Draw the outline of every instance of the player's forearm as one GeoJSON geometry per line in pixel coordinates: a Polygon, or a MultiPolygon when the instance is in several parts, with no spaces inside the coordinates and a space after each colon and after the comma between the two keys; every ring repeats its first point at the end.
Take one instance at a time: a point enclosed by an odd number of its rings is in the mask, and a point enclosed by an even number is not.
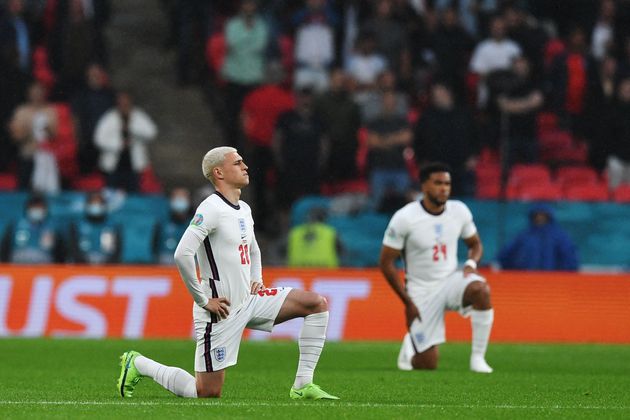
{"type": "Polygon", "coordinates": [[[409,304],[411,300],[404,288],[398,274],[398,271],[393,263],[380,263],[380,269],[390,286],[398,296],[405,305],[409,304]]]}
{"type": "Polygon", "coordinates": [[[480,241],[468,249],[468,259],[472,259],[473,260],[477,263],[480,261],[483,255],[483,246],[480,241]]]}

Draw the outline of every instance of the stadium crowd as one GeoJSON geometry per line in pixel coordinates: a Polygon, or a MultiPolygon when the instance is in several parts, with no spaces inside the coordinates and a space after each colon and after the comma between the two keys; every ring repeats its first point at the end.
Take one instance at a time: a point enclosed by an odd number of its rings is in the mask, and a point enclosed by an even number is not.
{"type": "MultiPolygon", "coordinates": [[[[630,33],[625,23],[630,16],[630,1],[601,0],[568,1],[378,0],[367,2],[339,2],[320,0],[297,2],[247,0],[239,3],[217,2],[194,17],[207,28],[206,57],[214,82],[210,89],[220,106],[215,107],[229,144],[245,149],[256,180],[257,208],[285,207],[301,195],[355,191],[370,193],[378,208],[384,195],[404,194],[413,184],[418,167],[428,161],[446,161],[453,168],[455,195],[483,198],[536,199],[605,200],[628,197],[630,139],[626,125],[630,90],[630,33]],[[291,171],[300,170],[299,182],[291,171]]],[[[188,55],[189,40],[180,40],[180,57],[188,55]]]]}
{"type": "MultiPolygon", "coordinates": [[[[224,142],[242,150],[252,173],[254,214],[260,229],[287,223],[288,211],[301,196],[352,193],[349,212],[361,207],[391,213],[415,193],[418,170],[425,162],[444,161],[452,167],[454,196],[486,199],[541,200],[630,201],[630,27],[630,0],[489,0],[255,1],[161,0],[171,25],[166,44],[177,49],[176,75],[180,85],[201,84],[224,132],[224,142]],[[286,218],[279,221],[269,216],[280,213],[286,218]]],[[[0,8],[0,189],[52,193],[62,190],[95,191],[107,187],[128,192],[161,193],[162,189],[151,168],[147,145],[158,135],[152,118],[135,106],[130,92],[114,89],[109,82],[108,53],[104,32],[111,13],[110,0],[5,0],[0,8]]]]}

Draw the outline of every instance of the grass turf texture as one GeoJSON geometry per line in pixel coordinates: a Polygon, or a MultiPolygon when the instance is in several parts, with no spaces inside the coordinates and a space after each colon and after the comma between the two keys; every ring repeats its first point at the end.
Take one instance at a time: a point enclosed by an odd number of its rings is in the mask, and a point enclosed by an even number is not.
{"type": "Polygon", "coordinates": [[[133,399],[120,399],[115,384],[119,373],[118,358],[123,351],[132,348],[161,362],[191,370],[195,344],[190,341],[54,340],[50,339],[0,339],[0,418],[176,418],[246,418],[259,417],[296,419],[317,418],[405,418],[414,417],[437,418],[630,418],[630,346],[576,345],[491,345],[487,358],[496,371],[489,376],[468,372],[469,344],[448,344],[441,347],[440,369],[433,372],[401,372],[394,368],[399,345],[395,343],[327,343],[317,371],[316,381],[324,389],[343,398],[338,402],[293,402],[288,396],[297,363],[297,345],[291,342],[242,343],[238,366],[227,370],[223,399],[219,400],[192,400],[177,398],[145,377],[138,386],[133,399]]]}

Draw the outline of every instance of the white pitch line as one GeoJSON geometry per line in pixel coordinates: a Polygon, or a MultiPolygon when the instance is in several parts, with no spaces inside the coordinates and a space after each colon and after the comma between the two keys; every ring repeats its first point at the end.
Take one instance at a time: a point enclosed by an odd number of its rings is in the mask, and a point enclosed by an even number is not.
{"type": "MultiPolygon", "coordinates": [[[[206,402],[187,402],[167,401],[162,402],[150,401],[139,401],[135,400],[131,402],[97,401],[0,401],[0,406],[5,405],[49,405],[120,406],[130,407],[134,405],[141,406],[186,406],[195,407],[199,406],[218,407],[314,407],[300,403],[242,402],[228,401],[206,402]]],[[[322,404],[318,404],[317,408],[341,408],[345,407],[356,408],[413,408],[436,409],[452,408],[467,409],[491,409],[514,410],[567,410],[571,409],[592,410],[630,410],[630,406],[563,406],[559,405],[549,406],[509,405],[474,405],[466,404],[456,405],[384,403],[358,403],[329,402],[322,404]]]]}

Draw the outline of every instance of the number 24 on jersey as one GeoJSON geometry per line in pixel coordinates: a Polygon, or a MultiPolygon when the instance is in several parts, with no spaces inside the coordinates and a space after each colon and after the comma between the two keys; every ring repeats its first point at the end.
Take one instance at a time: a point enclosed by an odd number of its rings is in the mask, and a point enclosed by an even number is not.
{"type": "Polygon", "coordinates": [[[248,244],[241,244],[238,249],[239,249],[241,261],[242,266],[243,265],[249,265],[250,263],[248,244]]]}
{"type": "Polygon", "coordinates": [[[446,244],[437,244],[433,246],[433,258],[432,258],[434,262],[437,262],[441,260],[446,260],[447,258],[447,248],[446,244]]]}

